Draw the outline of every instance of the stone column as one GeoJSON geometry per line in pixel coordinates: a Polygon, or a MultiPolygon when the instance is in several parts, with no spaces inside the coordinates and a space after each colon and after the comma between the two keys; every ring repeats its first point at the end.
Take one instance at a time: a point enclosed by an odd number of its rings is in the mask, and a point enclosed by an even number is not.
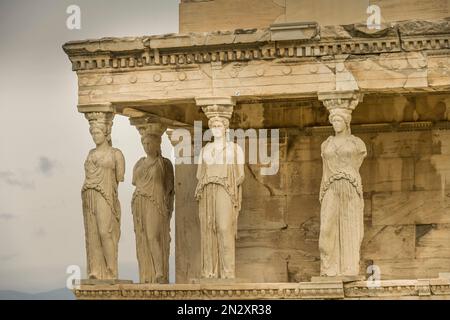
{"type": "Polygon", "coordinates": [[[201,248],[200,253],[201,279],[235,279],[235,241],[237,234],[237,221],[241,207],[242,195],[242,185],[244,178],[243,152],[239,145],[227,139],[227,132],[235,101],[230,97],[207,97],[196,99],[197,105],[201,106],[208,119],[208,126],[211,130],[215,141],[207,143],[202,149],[199,156],[199,162],[196,176],[198,181],[195,193],[195,197],[199,204],[199,213],[201,248]]]}
{"type": "Polygon", "coordinates": [[[191,279],[199,278],[200,260],[199,256],[200,250],[200,243],[198,213],[198,205],[194,198],[196,166],[194,162],[194,147],[193,140],[194,134],[194,129],[190,127],[188,128],[169,128],[166,133],[173,147],[182,149],[179,154],[175,153],[175,243],[175,265],[176,283],[189,283],[191,279]],[[182,145],[190,147],[183,149],[182,145]]]}
{"type": "Polygon", "coordinates": [[[137,128],[141,136],[141,141],[146,155],[138,160],[133,169],[132,184],[136,187],[132,199],[132,210],[136,240],[136,250],[139,268],[140,283],[169,283],[170,229],[170,222],[173,210],[174,190],[174,175],[172,162],[161,155],[161,138],[167,127],[160,123],[153,122],[151,117],[142,117],[130,118],[130,123],[137,128]]]}
{"type": "Polygon", "coordinates": [[[323,161],[323,172],[319,199],[321,204],[319,245],[321,261],[321,277],[338,277],[345,281],[360,279],[359,274],[360,249],[363,238],[364,230],[363,216],[364,208],[363,190],[359,169],[367,153],[364,142],[359,138],[352,135],[350,127],[352,112],[362,99],[362,95],[356,91],[335,92],[319,93],[319,98],[330,113],[329,120],[333,127],[335,134],[324,141],[321,147],[321,153],[323,161]]]}
{"type": "Polygon", "coordinates": [[[119,149],[112,147],[111,132],[114,115],[114,111],[111,104],[99,105],[79,106],[78,110],[83,113],[89,122],[91,134],[96,147],[90,150],[84,165],[85,171],[85,179],[81,193],[82,197],[87,259],[87,272],[89,280],[84,280],[81,284],[118,283],[118,244],[120,236],[121,207],[118,197],[118,184],[124,180],[125,166],[124,156],[119,149]]]}

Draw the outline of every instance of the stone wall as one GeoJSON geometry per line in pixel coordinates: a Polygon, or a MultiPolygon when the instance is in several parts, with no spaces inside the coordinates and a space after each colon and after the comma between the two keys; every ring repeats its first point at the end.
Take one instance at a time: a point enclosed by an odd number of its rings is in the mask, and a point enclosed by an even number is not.
{"type": "MultiPolygon", "coordinates": [[[[366,265],[374,263],[380,267],[382,279],[432,278],[437,277],[439,272],[450,272],[450,130],[424,130],[420,131],[357,133],[367,145],[369,153],[361,169],[365,200],[365,235],[362,250],[361,273],[365,274],[366,265]]],[[[327,136],[308,136],[291,133],[287,138],[285,157],[283,157],[279,175],[265,178],[258,176],[248,168],[244,192],[243,211],[239,221],[239,236],[237,256],[237,268],[238,276],[256,281],[280,282],[287,281],[307,281],[311,276],[318,275],[320,263],[318,247],[320,208],[318,197],[322,167],[320,153],[320,144],[327,136]]]]}
{"type": "MultiPolygon", "coordinates": [[[[354,111],[353,133],[363,139],[368,149],[368,155],[361,168],[365,202],[365,235],[362,248],[361,274],[366,274],[366,266],[373,263],[381,268],[381,279],[406,279],[438,277],[439,272],[450,272],[450,127],[446,119],[445,107],[440,111],[441,102],[446,96],[437,97],[429,95],[415,97],[393,96],[382,97],[370,96],[354,111]]],[[[261,106],[264,111],[256,112],[249,106],[238,106],[235,117],[242,123],[249,127],[258,122],[267,127],[277,127],[282,122],[291,127],[280,129],[280,169],[278,175],[262,176],[257,165],[246,165],[246,176],[243,193],[243,207],[239,220],[239,237],[237,243],[237,277],[254,282],[285,282],[308,281],[319,274],[320,262],[318,246],[320,214],[318,195],[322,172],[320,145],[332,133],[331,128],[326,126],[326,109],[316,102],[311,102],[309,107],[304,103],[293,112],[295,104],[274,103],[261,106]],[[265,121],[257,118],[257,114],[267,115],[276,114],[278,108],[278,117],[271,117],[265,121]],[[245,122],[245,113],[252,113],[255,123],[245,122]]],[[[181,283],[198,276],[199,264],[199,239],[197,207],[192,195],[195,184],[195,166],[181,166],[176,169],[177,191],[176,223],[177,227],[177,281],[181,283]]]]}
{"type": "Polygon", "coordinates": [[[407,20],[412,19],[438,19],[450,16],[450,1],[446,0],[341,0],[265,0],[185,0],[180,2],[180,33],[193,32],[204,32],[220,30],[233,30],[241,28],[265,28],[274,23],[315,21],[322,25],[335,25],[365,22],[368,16],[365,9],[372,4],[380,6],[383,22],[407,20]]]}

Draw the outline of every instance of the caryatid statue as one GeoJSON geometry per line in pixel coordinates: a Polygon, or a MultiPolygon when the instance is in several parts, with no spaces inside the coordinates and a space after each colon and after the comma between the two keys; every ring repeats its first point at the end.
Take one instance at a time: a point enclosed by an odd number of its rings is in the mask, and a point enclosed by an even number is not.
{"type": "Polygon", "coordinates": [[[85,179],[82,189],[82,198],[87,256],[87,271],[89,279],[118,279],[118,244],[120,236],[120,223],[121,213],[118,195],[118,184],[124,180],[125,166],[124,156],[120,150],[112,147],[111,136],[112,121],[114,116],[113,112],[92,112],[84,114],[90,123],[90,132],[96,147],[90,151],[84,164],[85,172],[85,179]]]}
{"type": "Polygon", "coordinates": [[[353,93],[344,93],[336,97],[330,96],[322,99],[329,112],[329,120],[333,127],[335,133],[321,144],[321,154],[323,161],[323,173],[320,191],[321,210],[320,215],[320,230],[319,245],[321,261],[321,276],[359,276],[360,249],[364,232],[364,204],[362,184],[359,169],[367,153],[365,144],[361,139],[351,134],[350,126],[352,111],[356,106],[361,96],[353,93]]]}
{"type": "Polygon", "coordinates": [[[139,273],[141,283],[169,283],[170,227],[170,222],[173,210],[174,190],[174,173],[171,161],[161,156],[161,137],[167,128],[161,124],[155,123],[136,124],[132,119],[131,123],[136,125],[141,135],[141,141],[147,157],[140,158],[134,167],[133,173],[132,184],[136,187],[132,199],[132,211],[133,215],[139,273]]]}
{"type": "Polygon", "coordinates": [[[209,120],[208,125],[212,132],[214,140],[203,147],[200,153],[197,174],[198,183],[194,194],[199,203],[199,215],[201,235],[201,278],[212,278],[231,279],[235,278],[235,239],[237,235],[237,220],[241,208],[242,194],[242,184],[244,180],[244,157],[243,152],[239,145],[227,139],[227,131],[229,127],[229,120],[232,114],[233,106],[209,105],[202,108],[209,120]]]}

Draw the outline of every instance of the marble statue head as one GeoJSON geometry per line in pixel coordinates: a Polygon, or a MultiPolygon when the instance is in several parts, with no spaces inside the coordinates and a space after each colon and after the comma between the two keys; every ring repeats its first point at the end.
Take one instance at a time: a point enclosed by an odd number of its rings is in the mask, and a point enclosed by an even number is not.
{"type": "Polygon", "coordinates": [[[350,126],[351,120],[351,111],[350,111],[346,109],[341,109],[338,108],[330,110],[329,121],[332,125],[335,132],[337,133],[346,132],[350,134],[351,132],[350,126]]]}
{"type": "Polygon", "coordinates": [[[216,117],[211,117],[208,122],[208,125],[211,130],[214,137],[215,138],[220,138],[225,137],[227,131],[229,127],[229,121],[227,118],[223,117],[215,116],[216,117]]]}
{"type": "Polygon", "coordinates": [[[160,156],[161,154],[161,142],[162,140],[160,135],[154,134],[146,134],[142,136],[141,140],[144,150],[148,156],[160,156]]]}
{"type": "Polygon", "coordinates": [[[143,147],[145,151],[148,156],[161,156],[161,148],[162,136],[168,127],[160,123],[148,123],[146,119],[144,119],[144,124],[138,125],[137,128],[141,136],[141,140],[143,147]]]}
{"type": "Polygon", "coordinates": [[[112,145],[111,138],[111,125],[108,124],[103,122],[97,121],[92,121],[90,124],[90,128],[89,130],[93,139],[94,142],[97,146],[103,144],[105,140],[107,141],[109,145],[112,145]]]}
{"type": "Polygon", "coordinates": [[[93,139],[94,143],[98,146],[102,144],[107,141],[110,146],[112,145],[111,138],[111,133],[113,122],[114,114],[110,112],[89,112],[84,115],[89,122],[90,128],[89,130],[93,139]]]}

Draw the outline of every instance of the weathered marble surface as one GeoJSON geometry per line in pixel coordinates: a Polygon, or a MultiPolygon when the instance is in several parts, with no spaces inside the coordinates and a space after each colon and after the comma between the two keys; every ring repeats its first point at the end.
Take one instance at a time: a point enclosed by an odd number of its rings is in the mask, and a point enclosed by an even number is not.
{"type": "Polygon", "coordinates": [[[119,275],[118,264],[118,250],[120,235],[121,208],[118,196],[118,184],[124,181],[125,167],[125,158],[119,149],[112,147],[111,134],[114,114],[110,112],[90,112],[85,114],[90,126],[89,130],[96,147],[91,149],[84,164],[85,178],[81,193],[85,234],[85,243],[87,262],[87,275],[90,280],[117,280],[119,275]]]}
{"type": "Polygon", "coordinates": [[[316,21],[323,25],[347,24],[365,21],[368,16],[366,12],[368,5],[377,5],[381,8],[383,22],[411,19],[432,19],[448,17],[450,9],[448,1],[444,0],[431,0],[427,1],[415,0],[370,0],[365,1],[359,0],[342,0],[338,2],[333,0],[250,0],[244,1],[234,0],[196,1],[186,0],[180,3],[180,32],[201,32],[213,30],[232,30],[236,28],[260,28],[273,23],[282,22],[316,21]],[[252,15],[245,14],[252,11],[252,15]]]}
{"type": "MultiPolygon", "coordinates": [[[[361,175],[364,182],[364,220],[366,233],[362,248],[361,275],[366,273],[365,267],[373,262],[380,267],[382,279],[432,277],[450,269],[447,246],[443,244],[450,235],[445,227],[448,223],[450,175],[450,76],[449,33],[448,20],[435,21],[409,21],[396,23],[377,32],[369,32],[358,24],[321,28],[320,40],[317,35],[295,41],[270,41],[272,30],[266,29],[168,35],[124,39],[108,38],[97,40],[71,42],[63,46],[78,76],[79,86],[79,111],[86,112],[96,107],[108,106],[121,115],[128,106],[149,113],[173,126],[192,125],[194,120],[202,120],[205,128],[207,119],[195,103],[195,97],[207,95],[233,96],[238,100],[229,126],[236,128],[280,128],[280,172],[274,176],[260,176],[258,166],[246,164],[242,211],[239,218],[236,260],[236,276],[258,282],[306,281],[319,274],[320,263],[318,250],[319,208],[318,196],[321,174],[320,145],[333,130],[327,123],[327,113],[317,98],[317,92],[355,84],[366,94],[364,100],[353,113],[352,132],[362,139],[367,147],[368,155],[361,168],[361,175]]],[[[198,206],[194,199],[196,165],[178,165],[176,169],[176,256],[177,282],[186,283],[200,275],[200,250],[198,206]]]]}
{"type": "Polygon", "coordinates": [[[169,261],[171,237],[170,232],[170,221],[173,213],[174,191],[174,182],[173,165],[169,159],[162,157],[161,152],[161,137],[167,128],[159,123],[152,123],[145,119],[131,119],[130,123],[136,126],[141,135],[141,140],[146,156],[139,159],[135,165],[133,171],[132,183],[135,187],[131,203],[136,241],[136,248],[139,270],[139,278],[141,283],[169,283],[169,261]]]}
{"type": "MultiPolygon", "coordinates": [[[[387,131],[372,132],[354,125],[352,130],[364,140],[368,150],[368,156],[361,167],[361,175],[364,182],[365,216],[365,233],[361,253],[361,274],[365,274],[367,265],[372,261],[382,268],[382,279],[413,278],[417,275],[433,277],[450,270],[450,250],[444,241],[450,242],[450,233],[447,227],[449,207],[447,199],[450,192],[448,175],[449,157],[449,130],[432,129],[412,131],[397,131],[391,127],[387,131]],[[416,230],[428,230],[421,225],[435,226],[423,235],[416,230]]],[[[320,145],[329,134],[307,135],[302,129],[282,129],[280,136],[289,131],[286,143],[281,145],[280,172],[274,176],[259,176],[256,170],[250,171],[251,166],[246,165],[246,180],[243,185],[243,205],[239,221],[239,230],[237,242],[237,277],[246,278],[256,282],[297,281],[308,281],[310,277],[318,275],[320,263],[318,248],[320,206],[317,199],[321,176],[320,145]]],[[[198,232],[195,203],[184,202],[177,221],[180,231],[177,235],[177,242],[180,249],[177,264],[177,281],[184,282],[196,276],[198,240],[193,234],[198,232]],[[180,230],[194,230],[192,233],[180,230]]],[[[195,169],[185,165],[176,169],[180,184],[179,189],[185,200],[191,197],[192,180],[195,175],[195,169]]],[[[368,110],[360,106],[355,110],[354,115],[368,110]]]]}
{"type": "MultiPolygon", "coordinates": [[[[401,93],[432,91],[448,92],[450,85],[448,74],[449,59],[448,20],[424,21],[419,20],[393,23],[374,33],[366,30],[359,24],[322,28],[310,27],[320,33],[311,32],[311,38],[305,39],[303,35],[291,41],[273,41],[274,31],[267,28],[203,33],[176,34],[130,38],[105,38],[97,40],[73,41],[65,44],[64,48],[79,76],[79,104],[83,106],[106,103],[116,103],[118,113],[130,104],[149,110],[149,106],[161,105],[163,101],[175,100],[174,105],[192,104],[195,97],[206,95],[239,96],[241,100],[258,98],[262,96],[275,98],[296,97],[316,97],[318,91],[340,90],[351,79],[355,79],[360,89],[368,92],[401,93]]],[[[392,117],[398,117],[397,113],[392,113],[392,117]]]]}
{"type": "MultiPolygon", "coordinates": [[[[442,190],[440,178],[448,174],[437,166],[421,166],[421,160],[415,155],[443,157],[449,151],[445,148],[447,139],[446,130],[413,132],[399,132],[357,133],[365,142],[369,151],[369,158],[362,164],[361,173],[365,188],[365,233],[361,253],[361,274],[365,274],[367,264],[372,261],[382,268],[382,279],[412,278],[416,275],[435,277],[441,272],[448,272],[450,250],[444,242],[450,243],[450,233],[448,229],[448,207],[441,194],[449,194],[448,184],[442,190]],[[380,178],[372,172],[377,166],[384,171],[389,160],[393,165],[391,178],[387,177],[380,183],[380,178]],[[437,179],[436,183],[425,184],[416,177],[431,175],[437,179]],[[402,170],[398,158],[410,161],[411,172],[402,170]],[[415,229],[423,230],[422,225],[435,226],[423,235],[415,229]],[[411,199],[406,205],[398,205],[402,199],[411,199]],[[421,190],[416,192],[418,184],[413,181],[419,181],[421,190]],[[415,210],[419,206],[422,210],[415,210]]],[[[237,277],[248,278],[255,282],[296,281],[306,281],[319,274],[320,262],[318,248],[320,206],[317,197],[321,175],[320,152],[316,146],[327,136],[307,136],[297,129],[297,135],[292,134],[288,138],[286,158],[282,159],[279,176],[256,177],[246,171],[246,180],[243,186],[243,206],[240,218],[237,245],[237,277]],[[311,145],[307,152],[301,152],[305,156],[295,161],[291,154],[295,154],[311,145]]],[[[179,232],[178,248],[184,248],[179,255],[177,281],[184,282],[195,275],[197,239],[193,234],[198,232],[198,222],[195,218],[196,207],[194,203],[180,212],[177,223],[186,230],[197,230],[192,232],[179,232]],[[188,238],[190,243],[183,244],[188,238]],[[190,251],[193,258],[188,257],[190,251]]],[[[188,186],[196,171],[179,168],[177,172],[182,186],[188,186]]],[[[446,164],[447,158],[443,158],[442,166],[446,164]]],[[[188,190],[183,189],[182,193],[189,194],[188,190]]]]}
{"type": "Polygon", "coordinates": [[[110,299],[125,300],[159,300],[164,299],[201,300],[216,299],[220,300],[275,299],[289,299],[294,300],[309,299],[361,299],[418,300],[422,299],[429,300],[450,300],[450,279],[434,279],[402,280],[380,281],[379,286],[375,288],[365,281],[345,283],[341,281],[323,282],[275,283],[198,284],[153,285],[137,284],[105,285],[90,286],[86,285],[74,290],[77,299],[86,300],[110,299]]]}
{"type": "Polygon", "coordinates": [[[237,223],[242,203],[242,184],[244,180],[244,155],[240,146],[226,137],[229,129],[229,119],[232,115],[233,105],[221,105],[217,98],[206,102],[204,98],[202,108],[209,120],[208,125],[214,138],[201,149],[196,177],[198,181],[195,192],[195,197],[199,202],[200,237],[201,243],[201,278],[206,279],[234,279],[236,270],[235,265],[235,240],[237,236],[237,223]]]}

